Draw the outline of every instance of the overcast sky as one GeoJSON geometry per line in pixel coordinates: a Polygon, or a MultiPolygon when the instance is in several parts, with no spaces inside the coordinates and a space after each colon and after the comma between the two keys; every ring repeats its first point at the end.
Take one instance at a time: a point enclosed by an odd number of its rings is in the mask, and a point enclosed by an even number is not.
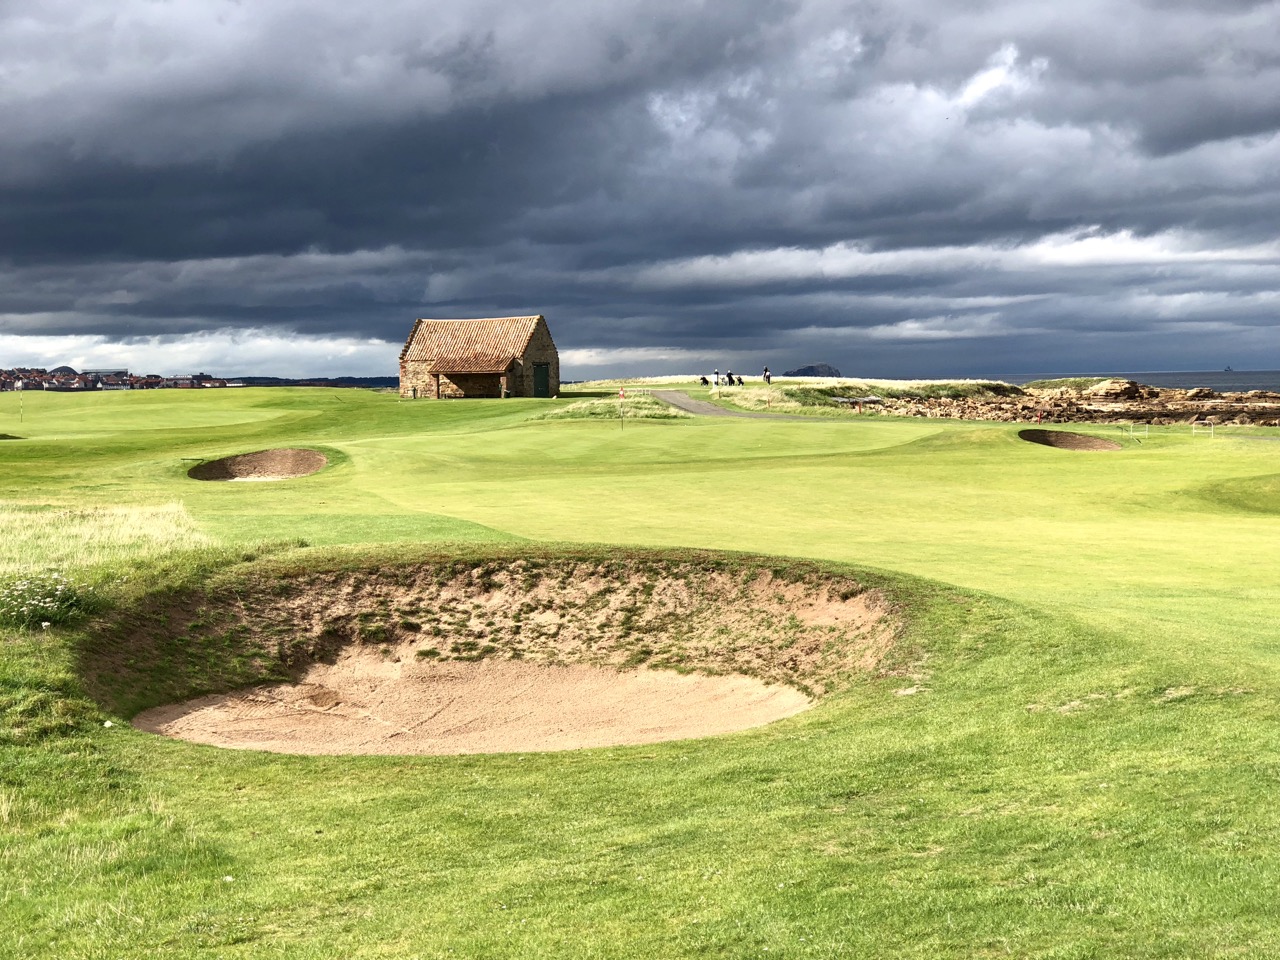
{"type": "Polygon", "coordinates": [[[0,365],[129,366],[139,372],[304,375],[392,375],[413,318],[546,314],[568,378],[830,362],[850,376],[921,376],[1280,367],[1280,3],[1242,0],[1041,0],[834,2],[823,0],[384,0],[367,11],[349,0],[256,3],[213,0],[0,0],[0,365]]]}

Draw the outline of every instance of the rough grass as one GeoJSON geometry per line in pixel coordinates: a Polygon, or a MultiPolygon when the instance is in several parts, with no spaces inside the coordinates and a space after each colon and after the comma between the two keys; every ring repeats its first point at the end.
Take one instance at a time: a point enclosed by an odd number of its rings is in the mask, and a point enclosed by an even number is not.
{"type": "Polygon", "coordinates": [[[85,570],[125,562],[134,563],[178,550],[207,545],[209,541],[179,502],[148,506],[104,507],[60,507],[0,502],[0,577],[39,571],[64,571],[85,570]]]}
{"type": "Polygon", "coordinates": [[[621,399],[615,396],[576,401],[566,406],[533,415],[530,419],[538,420],[607,419],[635,419],[658,420],[687,419],[692,415],[647,395],[636,395],[621,399]]]}
{"type": "Polygon", "coordinates": [[[776,380],[773,386],[753,385],[709,389],[709,397],[736,408],[757,411],[803,413],[833,415],[849,409],[849,404],[839,401],[872,397],[895,399],[955,399],[1020,396],[1023,392],[1021,388],[1001,382],[979,381],[901,382],[843,381],[820,384],[800,383],[776,380]]]}
{"type": "Polygon", "coordinates": [[[1022,385],[1026,389],[1039,389],[1043,390],[1058,389],[1072,390],[1078,392],[1082,392],[1092,386],[1105,381],[1106,377],[1078,377],[1074,378],[1045,379],[1032,381],[1022,385]]]}
{"type": "Polygon", "coordinates": [[[1020,387],[1002,382],[990,381],[964,381],[928,383],[899,387],[884,385],[879,388],[878,392],[885,397],[908,399],[961,399],[985,397],[1001,397],[1022,396],[1024,391],[1020,387]]]}
{"type": "MultiPolygon", "coordinates": [[[[842,417],[850,411],[850,405],[837,402],[836,397],[865,397],[877,394],[867,385],[845,383],[839,386],[817,387],[802,385],[779,385],[775,379],[774,385],[712,388],[706,392],[707,399],[733,409],[761,412],[805,414],[817,417],[842,417]]],[[[701,396],[701,392],[689,391],[695,396],[701,396]]]]}
{"type": "Polygon", "coordinates": [[[752,386],[722,388],[718,393],[712,388],[708,398],[714,400],[718,399],[727,405],[736,408],[753,411],[789,413],[809,412],[813,404],[807,404],[793,394],[792,390],[780,387],[752,386]]]}

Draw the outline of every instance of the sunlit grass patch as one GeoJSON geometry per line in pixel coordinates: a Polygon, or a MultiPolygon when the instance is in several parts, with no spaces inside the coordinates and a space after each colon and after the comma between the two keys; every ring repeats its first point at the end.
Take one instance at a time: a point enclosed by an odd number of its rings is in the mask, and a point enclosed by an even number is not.
{"type": "Polygon", "coordinates": [[[688,418],[692,415],[648,395],[639,395],[622,399],[615,397],[598,398],[579,401],[559,409],[534,415],[531,419],[542,420],[577,419],[677,419],[688,418]]]}
{"type": "Polygon", "coordinates": [[[210,543],[180,503],[152,506],[94,507],[83,508],[7,503],[0,503],[0,529],[5,533],[0,539],[0,576],[9,576],[37,571],[84,569],[119,563],[134,563],[178,549],[188,549],[210,543]]]}

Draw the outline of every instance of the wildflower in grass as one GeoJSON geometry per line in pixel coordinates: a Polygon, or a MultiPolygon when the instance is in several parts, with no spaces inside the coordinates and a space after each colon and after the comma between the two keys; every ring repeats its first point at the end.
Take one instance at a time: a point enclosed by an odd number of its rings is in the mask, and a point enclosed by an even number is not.
{"type": "Polygon", "coordinates": [[[53,625],[66,623],[88,611],[91,605],[91,595],[58,571],[25,576],[0,581],[0,625],[47,630],[53,625]]]}

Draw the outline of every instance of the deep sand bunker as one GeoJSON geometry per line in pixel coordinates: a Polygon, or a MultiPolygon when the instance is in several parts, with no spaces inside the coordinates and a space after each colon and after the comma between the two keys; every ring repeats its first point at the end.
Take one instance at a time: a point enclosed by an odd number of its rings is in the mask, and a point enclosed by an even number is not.
{"type": "Polygon", "coordinates": [[[187,475],[193,479],[205,481],[269,481],[291,479],[314,474],[328,465],[324,455],[314,450],[298,448],[264,450],[205,462],[190,469],[187,475]]]}
{"type": "Polygon", "coordinates": [[[145,711],[133,723],[144,730],[211,745],[303,754],[445,754],[555,750],[653,742],[723,733],[761,725],[802,711],[810,705],[809,698],[796,689],[739,676],[715,677],[650,670],[616,671],[578,664],[555,666],[503,661],[464,663],[389,662],[368,653],[345,653],[337,664],[312,667],[301,683],[202,698],[186,704],[145,711]]]}
{"type": "Polygon", "coordinates": [[[141,729],[208,744],[300,754],[443,754],[555,750],[682,739],[750,728],[801,712],[817,697],[880,663],[898,630],[887,601],[879,592],[811,567],[772,569],[757,561],[678,560],[649,556],[641,560],[528,559],[420,565],[409,569],[300,575],[208,597],[165,628],[189,647],[213,647],[239,637],[237,657],[255,656],[266,673],[274,665],[293,679],[143,711],[133,722],[141,729]]]}
{"type": "Polygon", "coordinates": [[[1112,451],[1122,449],[1122,445],[1116,441],[1072,432],[1040,429],[1023,429],[1018,434],[1019,438],[1025,441],[1056,448],[1077,451],[1112,451]]]}

